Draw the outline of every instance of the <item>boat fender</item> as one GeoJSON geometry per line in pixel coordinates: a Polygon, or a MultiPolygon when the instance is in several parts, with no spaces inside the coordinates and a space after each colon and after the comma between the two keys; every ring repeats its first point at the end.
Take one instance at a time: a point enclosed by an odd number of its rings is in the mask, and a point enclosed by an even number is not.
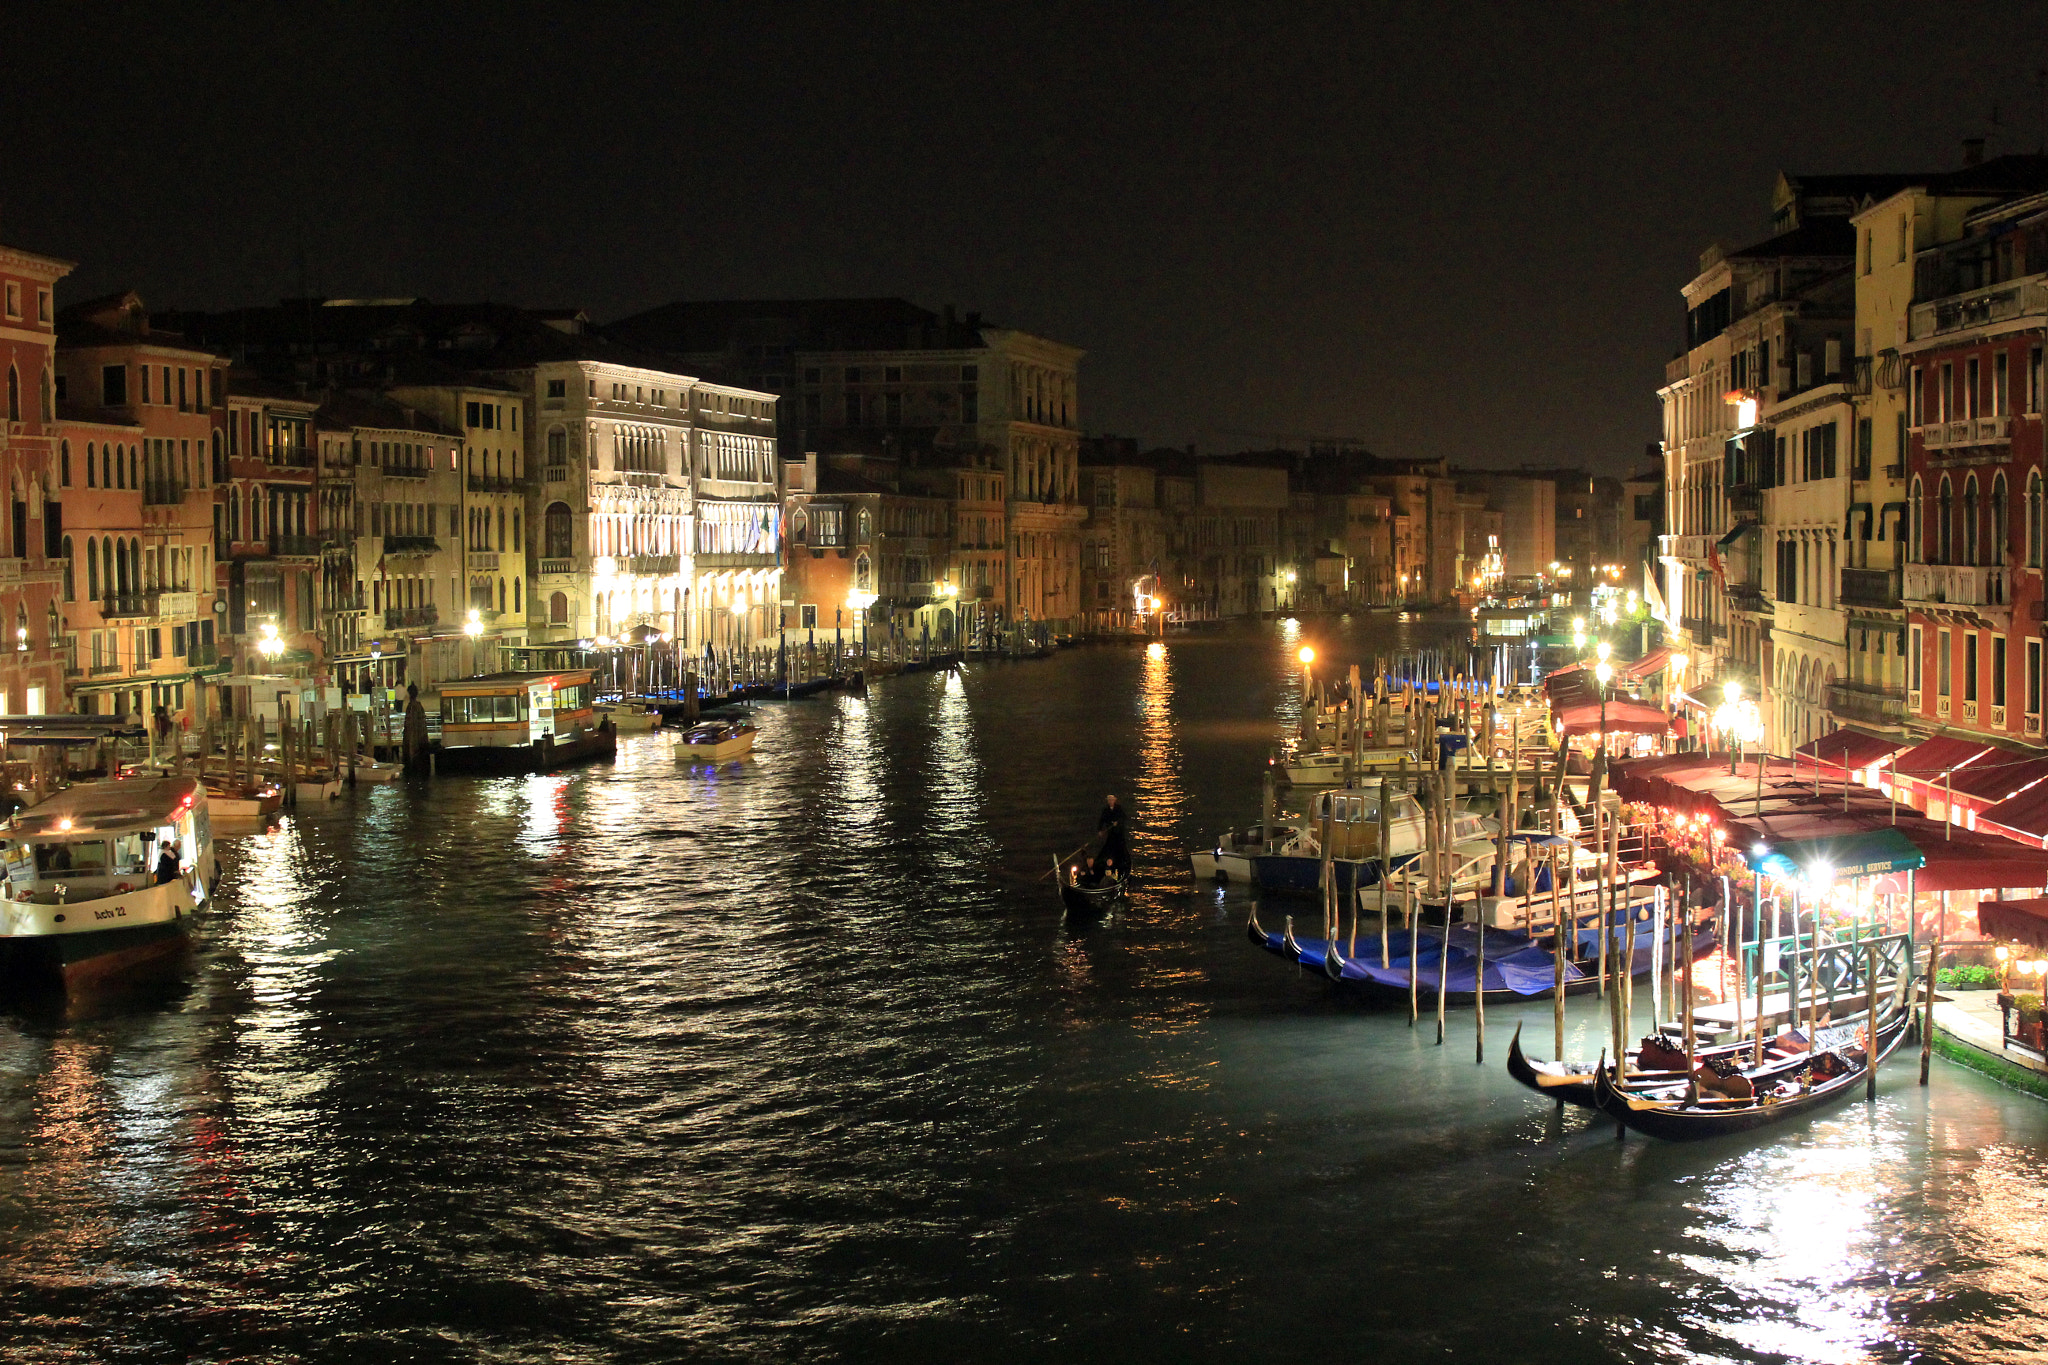
{"type": "Polygon", "coordinates": [[[133,890],[132,885],[124,882],[114,886],[113,890],[118,894],[124,894],[133,890]]]}

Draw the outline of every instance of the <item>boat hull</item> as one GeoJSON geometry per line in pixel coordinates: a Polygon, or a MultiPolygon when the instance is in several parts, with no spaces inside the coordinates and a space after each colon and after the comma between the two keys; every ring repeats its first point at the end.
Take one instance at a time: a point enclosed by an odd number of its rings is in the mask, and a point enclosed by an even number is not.
{"type": "Polygon", "coordinates": [[[586,762],[611,759],[616,755],[616,733],[607,728],[584,733],[571,740],[548,743],[544,741],[514,746],[462,745],[438,749],[436,769],[443,774],[479,775],[497,775],[545,772],[586,762]]]}
{"type": "Polygon", "coordinates": [[[742,734],[710,743],[693,743],[686,740],[677,742],[673,747],[674,757],[680,761],[718,762],[736,758],[752,752],[756,734],[751,730],[742,734]]]}
{"type": "Polygon", "coordinates": [[[1618,1089],[1604,1070],[1596,1078],[1597,1108],[1629,1129],[1667,1141],[1688,1141],[1736,1135],[1818,1112],[1864,1088],[1871,1064],[1879,1067],[1904,1038],[1909,1012],[1901,1009],[1880,1023],[1876,1060],[1801,1094],[1711,1108],[1667,1104],[1618,1089]]]}

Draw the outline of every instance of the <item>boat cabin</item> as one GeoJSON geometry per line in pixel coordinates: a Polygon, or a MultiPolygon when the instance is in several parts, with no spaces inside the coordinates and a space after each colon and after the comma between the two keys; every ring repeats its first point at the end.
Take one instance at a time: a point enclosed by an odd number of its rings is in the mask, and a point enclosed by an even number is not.
{"type": "Polygon", "coordinates": [[[208,806],[203,787],[193,778],[145,775],[72,787],[16,814],[4,827],[8,899],[44,903],[93,900],[137,890],[152,883],[163,846],[174,846],[182,870],[198,870],[202,883],[212,880],[212,852],[208,806]]]}
{"type": "MultiPolygon", "coordinates": [[[[1365,859],[1379,856],[1379,809],[1384,787],[1377,785],[1322,792],[1313,802],[1307,831],[1319,840],[1326,816],[1331,820],[1331,855],[1341,859],[1365,859]]],[[[1400,833],[1420,829],[1423,809],[1412,795],[1401,791],[1388,792],[1388,824],[1395,837],[1394,852],[1401,850],[1400,833]]]]}
{"type": "Polygon", "coordinates": [[[545,672],[505,672],[441,683],[441,742],[443,747],[529,747],[551,736],[558,745],[578,740],[597,729],[592,669],[567,669],[545,672]]]}

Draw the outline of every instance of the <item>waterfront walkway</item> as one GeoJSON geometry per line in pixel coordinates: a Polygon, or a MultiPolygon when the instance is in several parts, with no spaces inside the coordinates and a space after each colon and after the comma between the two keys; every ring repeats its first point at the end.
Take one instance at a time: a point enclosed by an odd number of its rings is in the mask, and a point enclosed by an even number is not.
{"type": "Polygon", "coordinates": [[[1947,1059],[2039,1096],[2048,1099],[2048,1063],[2030,1051],[2005,1045],[1996,991],[1937,992],[1933,1012],[1936,1029],[1935,1048],[1947,1059]]]}

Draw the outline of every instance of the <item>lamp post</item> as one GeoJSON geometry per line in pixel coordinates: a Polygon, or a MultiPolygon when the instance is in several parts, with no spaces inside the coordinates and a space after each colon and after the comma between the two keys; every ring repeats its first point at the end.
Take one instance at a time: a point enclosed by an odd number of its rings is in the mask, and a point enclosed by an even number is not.
{"type": "Polygon", "coordinates": [[[468,610],[463,630],[469,639],[471,647],[471,677],[479,675],[478,656],[479,638],[483,628],[479,609],[472,608],[468,610]]]}
{"type": "Polygon", "coordinates": [[[1605,659],[1606,644],[1602,642],[1601,646],[1602,656],[1594,671],[1599,690],[1601,736],[1600,734],[1600,753],[1604,755],[1607,741],[1606,718],[1609,684],[1613,674],[1613,668],[1605,659]]]}

